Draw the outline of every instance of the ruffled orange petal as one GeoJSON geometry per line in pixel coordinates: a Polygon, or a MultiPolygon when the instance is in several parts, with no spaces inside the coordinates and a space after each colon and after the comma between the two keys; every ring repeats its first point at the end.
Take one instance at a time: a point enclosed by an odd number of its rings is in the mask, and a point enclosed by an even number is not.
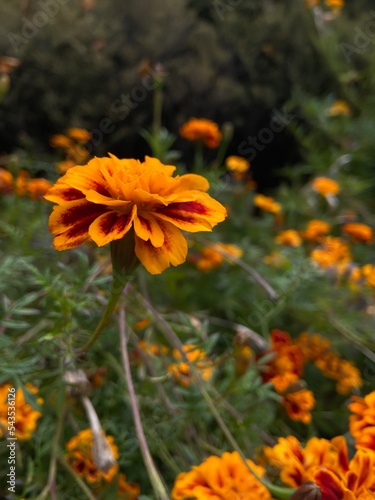
{"type": "Polygon", "coordinates": [[[145,213],[141,213],[134,220],[134,228],[136,235],[140,238],[145,241],[149,240],[153,247],[161,247],[164,242],[164,234],[157,220],[153,217],[145,213]]]}
{"type": "MultiPolygon", "coordinates": [[[[328,470],[320,469],[314,473],[314,482],[316,482],[320,488],[322,493],[322,498],[325,500],[343,500],[346,492],[348,491],[340,480],[335,474],[328,470]]],[[[353,500],[355,500],[355,496],[352,495],[353,500]]]]}
{"type": "Polygon", "coordinates": [[[95,219],[89,228],[89,234],[95,243],[99,246],[104,246],[112,241],[120,239],[128,232],[132,225],[134,218],[136,215],[137,209],[134,204],[130,212],[126,214],[122,214],[114,211],[108,212],[95,219]]]}
{"type": "Polygon", "coordinates": [[[187,241],[179,230],[170,223],[159,221],[160,227],[164,235],[164,241],[162,246],[157,248],[152,245],[150,241],[145,241],[136,235],[135,242],[135,254],[150,274],[159,274],[171,265],[179,265],[185,261],[188,249],[187,241]]]}
{"type": "Polygon", "coordinates": [[[44,197],[47,200],[58,204],[62,204],[68,202],[84,198],[84,196],[82,192],[78,190],[73,188],[65,183],[59,180],[55,185],[50,188],[44,197]]]}
{"type": "Polygon", "coordinates": [[[49,223],[49,230],[55,236],[53,243],[57,250],[62,250],[77,247],[89,238],[88,229],[92,222],[106,211],[105,207],[93,204],[84,199],[68,202],[61,206],[59,205],[55,206],[50,216],[49,223]]]}
{"type": "Polygon", "coordinates": [[[195,192],[196,195],[194,201],[170,203],[167,207],[162,207],[152,212],[155,217],[169,222],[180,229],[191,232],[206,231],[211,231],[213,226],[225,219],[226,215],[226,209],[218,202],[205,193],[195,192]]]}

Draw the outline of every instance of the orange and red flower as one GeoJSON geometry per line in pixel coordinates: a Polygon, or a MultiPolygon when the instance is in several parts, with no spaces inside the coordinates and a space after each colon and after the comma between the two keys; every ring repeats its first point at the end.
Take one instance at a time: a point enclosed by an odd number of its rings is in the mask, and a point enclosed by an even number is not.
{"type": "MultiPolygon", "coordinates": [[[[247,499],[255,498],[258,500],[270,500],[271,496],[267,488],[258,481],[246,466],[237,452],[225,452],[221,457],[215,456],[208,457],[205,461],[188,472],[180,473],[177,477],[172,492],[172,500],[184,500],[188,499],[203,500],[224,500],[247,499]]],[[[247,459],[248,464],[256,473],[261,478],[264,474],[264,469],[247,459]]]]}
{"type": "Polygon", "coordinates": [[[221,142],[222,136],[217,124],[209,119],[195,118],[190,118],[186,123],[181,126],[179,132],[182,137],[188,140],[193,141],[201,141],[209,148],[217,148],[221,142]]]}
{"type": "Polygon", "coordinates": [[[226,217],[226,209],[206,193],[209,187],[208,181],[199,175],[191,174],[173,177],[174,166],[164,165],[157,159],[148,157],[142,162],[132,159],[119,159],[111,155],[104,158],[95,158],[86,165],[73,167],[50,189],[45,198],[50,201],[57,203],[50,217],[49,227],[54,237],[54,245],[57,250],[63,250],[79,246],[91,238],[99,247],[117,240],[134,231],[135,247],[135,255],[151,274],[158,274],[171,265],[178,265],[185,262],[188,248],[186,240],[180,230],[185,230],[190,232],[209,231],[226,217]]]}

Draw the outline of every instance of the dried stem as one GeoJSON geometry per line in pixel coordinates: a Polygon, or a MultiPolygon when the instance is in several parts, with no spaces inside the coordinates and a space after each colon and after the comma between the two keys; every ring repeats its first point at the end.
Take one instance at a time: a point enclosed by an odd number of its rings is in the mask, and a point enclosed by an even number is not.
{"type": "Polygon", "coordinates": [[[142,423],[133,383],[132,378],[128,353],[127,349],[126,322],[125,308],[120,304],[119,315],[120,345],[126,384],[129,394],[131,407],[137,436],[144,462],[146,467],[157,499],[162,500],[168,500],[169,496],[157,470],[149,450],[142,423]]]}

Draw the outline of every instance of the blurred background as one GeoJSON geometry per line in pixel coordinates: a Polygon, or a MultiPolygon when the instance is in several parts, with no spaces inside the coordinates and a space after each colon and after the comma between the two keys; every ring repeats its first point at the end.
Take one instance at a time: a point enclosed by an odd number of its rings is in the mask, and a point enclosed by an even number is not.
{"type": "Polygon", "coordinates": [[[355,108],[368,103],[371,60],[373,55],[371,27],[367,36],[363,30],[371,17],[372,1],[350,2],[345,6],[341,0],[296,0],[292,2],[280,0],[141,0],[14,0],[0,4],[0,48],[3,98],[0,104],[0,154],[7,155],[21,149],[38,158],[47,158],[54,152],[48,143],[51,135],[64,132],[68,127],[83,127],[93,133],[91,154],[102,155],[109,151],[122,157],[143,158],[150,150],[138,130],[149,127],[152,119],[152,79],[155,73],[162,74],[164,95],[162,123],[176,138],[174,148],[183,152],[189,161],[189,144],[178,138],[178,128],[191,116],[209,118],[221,125],[227,122],[233,123],[234,133],[228,154],[240,154],[247,151],[248,139],[268,127],[275,112],[286,113],[293,109],[293,122],[276,134],[267,146],[259,150],[251,164],[254,177],[261,189],[279,183],[278,172],[281,166],[298,164],[307,152],[303,139],[316,125],[306,104],[310,100],[332,101],[342,97],[355,108]]]}

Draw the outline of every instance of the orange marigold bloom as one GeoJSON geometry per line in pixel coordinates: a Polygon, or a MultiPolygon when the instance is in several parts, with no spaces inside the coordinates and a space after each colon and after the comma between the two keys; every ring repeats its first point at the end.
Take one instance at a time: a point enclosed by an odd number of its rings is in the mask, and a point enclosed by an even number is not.
{"type": "Polygon", "coordinates": [[[284,245],[293,247],[297,247],[301,245],[302,240],[297,231],[293,229],[290,229],[283,231],[276,236],[275,241],[276,243],[284,245]]]}
{"type": "Polygon", "coordinates": [[[46,179],[42,178],[33,178],[35,179],[30,179],[27,186],[28,193],[31,198],[35,200],[36,199],[40,199],[44,197],[44,196],[52,186],[52,183],[46,179]]]}
{"type": "Polygon", "coordinates": [[[211,120],[198,118],[191,118],[184,124],[180,127],[179,132],[182,137],[188,140],[193,141],[200,140],[209,148],[217,148],[221,142],[222,136],[217,124],[211,120]]]}
{"type": "Polygon", "coordinates": [[[330,341],[318,334],[309,334],[304,332],[299,335],[295,341],[295,343],[301,350],[303,354],[305,362],[310,360],[315,361],[320,358],[328,352],[329,352],[331,345],[330,341]]]}
{"type": "MultiPolygon", "coordinates": [[[[283,376],[287,376],[289,381],[289,374],[293,374],[296,375],[297,379],[302,375],[303,366],[304,362],[302,350],[298,346],[293,344],[292,340],[289,334],[280,330],[275,329],[271,331],[271,347],[270,352],[275,352],[275,358],[270,361],[267,365],[267,371],[262,375],[266,381],[273,381],[275,377],[283,376]]],[[[277,380],[280,384],[280,379],[277,380]]]]}
{"type": "Polygon", "coordinates": [[[261,209],[261,210],[272,213],[276,215],[280,213],[282,208],[280,204],[273,199],[272,197],[268,197],[261,194],[257,194],[254,198],[254,205],[261,209]]]}
{"type": "Polygon", "coordinates": [[[235,245],[218,243],[216,243],[211,246],[205,247],[200,251],[198,258],[192,259],[199,270],[204,271],[208,271],[212,269],[220,267],[224,260],[228,260],[230,263],[230,256],[237,258],[242,256],[243,252],[240,248],[235,245]],[[228,258],[225,257],[221,251],[228,253],[228,258]]]}
{"type": "Polygon", "coordinates": [[[334,380],[337,382],[336,389],[339,394],[346,394],[354,388],[359,388],[362,384],[361,376],[359,370],[349,361],[342,359],[336,354],[332,352],[328,352],[315,360],[315,364],[322,372],[325,376],[334,380]]]}
{"type": "MultiPolygon", "coordinates": [[[[349,105],[346,101],[342,100],[335,100],[327,111],[327,115],[332,117],[337,116],[350,116],[351,112],[351,109],[349,105]]],[[[342,5],[342,0],[326,0],[326,4],[328,5],[328,2],[335,3],[333,2],[341,3],[342,5]]],[[[334,5],[329,5],[332,6],[334,5]]]]}
{"type": "Polygon", "coordinates": [[[55,148],[58,148],[67,149],[73,146],[73,144],[72,140],[68,137],[62,134],[55,134],[57,135],[53,135],[50,139],[50,145],[55,148]]]}
{"type": "Polygon", "coordinates": [[[312,219],[314,220],[309,221],[305,230],[300,232],[301,236],[306,239],[313,241],[318,239],[322,236],[326,235],[331,229],[331,225],[321,220],[312,219]]]}
{"type": "Polygon", "coordinates": [[[322,493],[322,500],[365,500],[375,498],[375,453],[364,450],[358,450],[349,462],[347,447],[344,437],[338,436],[331,441],[339,456],[339,460],[336,466],[317,467],[311,474],[311,480],[315,482],[320,488],[322,493]]]}
{"type": "Polygon", "coordinates": [[[12,191],[14,182],[13,175],[9,171],[2,168],[0,168],[0,193],[8,193],[12,191]]]}
{"type": "Polygon", "coordinates": [[[356,396],[351,397],[352,402],[349,404],[349,408],[352,413],[350,417],[350,431],[354,438],[356,439],[360,438],[362,434],[365,429],[373,428],[375,431],[375,390],[364,397],[364,398],[356,396]]]}
{"type": "Polygon", "coordinates": [[[71,160],[64,160],[60,162],[59,162],[56,167],[58,172],[61,173],[65,173],[71,168],[77,165],[77,163],[71,160]]]}
{"type": "MultiPolygon", "coordinates": [[[[225,452],[221,457],[213,456],[208,457],[205,461],[188,472],[180,473],[176,478],[172,492],[172,500],[184,500],[188,499],[203,500],[234,500],[245,499],[270,500],[271,496],[266,487],[259,482],[248,469],[237,452],[225,452]]],[[[248,459],[247,463],[261,478],[264,474],[264,469],[248,459]]]]}
{"type": "MultiPolygon", "coordinates": [[[[36,428],[38,419],[42,416],[42,413],[36,410],[26,402],[23,391],[20,387],[14,392],[10,384],[4,384],[0,386],[0,436],[4,434],[4,429],[8,429],[9,425],[13,424],[15,428],[15,433],[14,437],[20,440],[29,440],[36,428]],[[16,415],[12,415],[16,420],[11,422],[8,418],[8,408],[13,408],[16,415]],[[14,393],[14,399],[9,395],[14,393]],[[14,406],[9,402],[14,401],[14,406]]],[[[38,389],[30,383],[26,383],[26,388],[33,394],[38,394],[38,389]]],[[[37,401],[38,405],[42,405],[44,400],[38,396],[37,401]]]]}
{"type": "Polygon", "coordinates": [[[28,185],[30,178],[30,177],[29,173],[25,170],[21,170],[18,175],[15,181],[15,190],[18,196],[23,196],[27,195],[28,191],[28,185]]]}
{"type": "Polygon", "coordinates": [[[309,423],[312,418],[310,411],[315,405],[315,399],[313,393],[309,390],[303,389],[298,391],[289,393],[285,395],[282,399],[282,403],[286,410],[288,415],[291,419],[295,421],[299,421],[305,424],[309,423]]]}
{"type": "MultiPolygon", "coordinates": [[[[194,364],[200,375],[205,382],[212,377],[213,371],[213,363],[207,356],[205,351],[196,347],[194,344],[185,344],[183,349],[190,363],[194,364]]],[[[184,361],[172,364],[168,367],[168,371],[179,384],[185,387],[189,387],[191,380],[191,371],[190,364],[184,361]]],[[[178,360],[182,359],[181,353],[177,350],[173,350],[172,355],[178,360]]]]}
{"type": "Polygon", "coordinates": [[[138,484],[134,482],[130,483],[127,482],[125,474],[121,473],[118,477],[118,487],[117,498],[118,500],[122,499],[127,500],[137,500],[140,493],[140,488],[138,484]]]}
{"type": "Polygon", "coordinates": [[[57,203],[50,217],[49,224],[50,230],[55,237],[53,242],[56,250],[63,250],[79,246],[90,238],[99,246],[122,239],[128,234],[135,239],[135,255],[151,274],[158,274],[171,265],[179,265],[185,261],[188,249],[187,242],[181,231],[211,231],[214,226],[225,219],[226,211],[224,207],[205,192],[209,187],[208,181],[200,175],[190,174],[173,177],[173,173],[176,167],[163,164],[155,158],[146,157],[144,162],[132,159],[119,159],[110,154],[110,157],[92,159],[87,165],[72,167],[61,177],[45,196],[47,200],[57,203]]]}
{"type": "Polygon", "coordinates": [[[331,196],[335,195],[340,191],[340,187],[338,183],[332,179],[325,177],[318,177],[314,179],[313,180],[311,184],[312,184],[313,189],[323,196],[331,196]]]}
{"type": "Polygon", "coordinates": [[[78,142],[86,143],[90,140],[92,136],[91,132],[81,128],[72,128],[68,129],[67,134],[70,138],[78,142]]]}
{"type": "Polygon", "coordinates": [[[346,223],[342,228],[343,234],[347,234],[351,237],[353,241],[358,242],[368,243],[372,241],[373,237],[373,232],[372,228],[364,224],[360,223],[346,223]]]}
{"type": "Polygon", "coordinates": [[[277,444],[272,447],[264,447],[264,453],[266,458],[270,464],[280,469],[280,478],[286,484],[292,487],[298,487],[311,480],[311,473],[318,467],[336,467],[339,461],[339,453],[330,441],[314,437],[307,441],[305,448],[303,448],[298,440],[293,436],[288,436],[284,438],[279,438],[277,444]]]}
{"type": "MultiPolygon", "coordinates": [[[[326,5],[331,8],[335,9],[339,9],[343,8],[344,4],[344,0],[325,0],[326,5]]],[[[346,104],[346,107],[349,108],[349,112],[348,114],[350,114],[350,108],[348,104],[344,101],[335,101],[338,102],[346,104]]],[[[342,112],[341,114],[346,114],[342,112]]]]}
{"type": "Polygon", "coordinates": [[[226,167],[231,171],[238,173],[244,173],[248,171],[250,167],[250,163],[245,158],[237,156],[230,156],[226,158],[225,163],[226,167]]]}
{"type": "Polygon", "coordinates": [[[160,344],[150,343],[145,340],[140,340],[138,343],[138,347],[148,354],[153,356],[157,356],[164,355],[168,354],[169,350],[167,346],[160,344]]]}
{"type": "Polygon", "coordinates": [[[361,272],[362,276],[365,278],[367,286],[369,286],[373,288],[375,288],[375,266],[371,264],[366,264],[366,265],[362,267],[361,272]]]}
{"type": "Polygon", "coordinates": [[[322,239],[322,245],[311,252],[310,256],[321,268],[335,267],[339,270],[345,270],[351,259],[351,254],[348,246],[341,238],[328,236],[323,238],[322,239]]]}
{"type": "MultiPolygon", "coordinates": [[[[81,431],[75,436],[72,437],[66,445],[66,459],[70,466],[78,476],[82,477],[89,483],[93,484],[101,482],[103,480],[108,483],[111,482],[118,472],[118,465],[114,464],[109,470],[105,471],[100,470],[94,461],[92,449],[93,447],[93,435],[91,429],[86,429],[81,431]]],[[[103,433],[111,449],[114,458],[117,460],[119,456],[117,447],[112,436],[108,436],[103,433]]]]}

